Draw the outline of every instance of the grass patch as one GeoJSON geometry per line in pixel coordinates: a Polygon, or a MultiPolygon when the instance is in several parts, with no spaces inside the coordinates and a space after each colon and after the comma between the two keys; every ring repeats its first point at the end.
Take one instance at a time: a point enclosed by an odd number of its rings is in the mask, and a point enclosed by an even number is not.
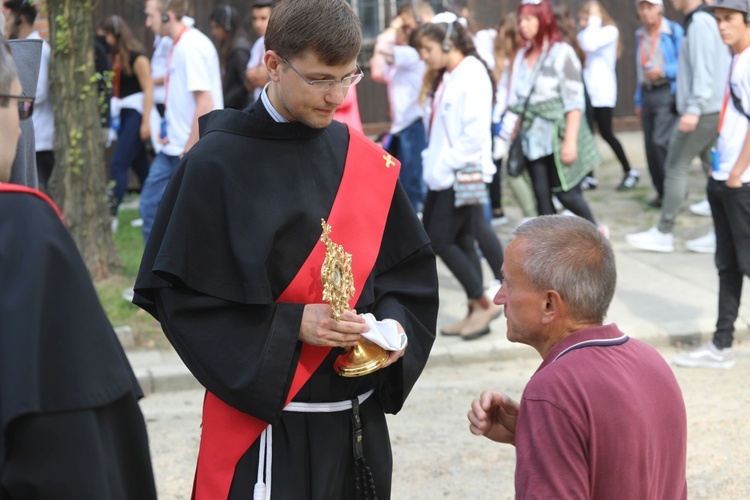
{"type": "Polygon", "coordinates": [[[136,208],[121,208],[118,215],[119,223],[118,231],[114,236],[115,245],[121,260],[121,267],[113,272],[109,278],[99,281],[95,285],[99,298],[111,323],[116,327],[127,325],[131,327],[138,347],[151,348],[160,348],[168,346],[168,342],[161,330],[160,324],[146,312],[129,302],[123,298],[123,291],[133,286],[139,268],[143,250],[141,227],[132,227],[130,222],[140,217],[136,208]]]}

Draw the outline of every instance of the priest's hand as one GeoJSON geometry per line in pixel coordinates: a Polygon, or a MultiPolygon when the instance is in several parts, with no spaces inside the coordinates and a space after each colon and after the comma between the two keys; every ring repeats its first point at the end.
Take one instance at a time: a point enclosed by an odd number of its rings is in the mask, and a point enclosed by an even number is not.
{"type": "Polygon", "coordinates": [[[316,346],[325,346],[349,348],[354,346],[361,338],[362,333],[369,331],[364,318],[360,317],[354,310],[346,310],[337,322],[333,317],[331,306],[327,304],[307,304],[304,309],[298,339],[304,343],[316,346]]]}
{"type": "MultiPolygon", "coordinates": [[[[387,361],[383,366],[383,368],[389,366],[397,361],[402,357],[403,357],[406,351],[408,344],[404,348],[398,351],[389,351],[389,357],[387,361]]],[[[386,319],[389,321],[393,321],[397,326],[397,331],[401,334],[405,334],[405,331],[401,324],[397,321],[392,319],[386,319]]]]}
{"type": "Polygon", "coordinates": [[[468,413],[468,418],[470,422],[470,431],[476,435],[482,435],[496,442],[511,444],[515,445],[515,435],[519,409],[519,404],[500,392],[484,391],[478,399],[474,400],[468,413]]]}

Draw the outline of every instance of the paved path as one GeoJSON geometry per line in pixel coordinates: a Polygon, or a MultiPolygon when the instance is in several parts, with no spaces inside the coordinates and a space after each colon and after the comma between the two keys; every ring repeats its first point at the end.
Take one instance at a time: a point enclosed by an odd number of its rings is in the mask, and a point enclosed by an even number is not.
{"type": "MultiPolygon", "coordinates": [[[[540,360],[530,347],[508,343],[502,318],[492,323],[492,333],[473,342],[438,336],[428,366],[401,414],[390,418],[395,465],[393,498],[512,498],[513,450],[469,435],[465,416],[469,403],[482,389],[496,387],[518,396],[540,360]]],[[[706,233],[711,227],[710,219],[695,216],[684,210],[675,227],[676,252],[672,254],[647,253],[630,248],[624,241],[624,234],[649,228],[657,223],[658,211],[645,211],[642,204],[653,196],[645,166],[641,133],[628,133],[619,135],[633,165],[641,171],[643,181],[635,191],[623,193],[613,191],[622,175],[606,145],[598,143],[606,163],[596,172],[601,186],[586,195],[598,220],[609,225],[618,267],[618,287],[606,321],[617,323],[622,330],[659,348],[666,357],[671,357],[682,343],[708,339],[716,319],[718,281],[712,256],[685,252],[683,241],[706,233]]],[[[689,452],[688,463],[690,498],[750,498],[750,479],[746,471],[750,460],[746,429],[750,427],[750,394],[743,384],[750,376],[750,343],[746,340],[750,314],[750,286],[746,286],[739,318],[736,347],[739,355],[736,368],[726,371],[675,369],[687,402],[689,426],[689,452]]],[[[142,402],[148,423],[161,498],[188,498],[199,433],[199,414],[202,391],[176,355],[169,351],[129,351],[129,357],[146,392],[152,394],[142,402]]],[[[440,326],[457,321],[465,314],[465,299],[459,285],[443,265],[439,264],[441,291],[440,326]]],[[[688,203],[700,201],[704,194],[704,181],[696,165],[690,178],[688,203]]],[[[506,246],[513,228],[521,218],[518,209],[509,202],[506,211],[512,223],[497,229],[506,246]]]]}
{"type": "MultiPolygon", "coordinates": [[[[518,399],[527,381],[541,361],[535,353],[521,352],[501,360],[472,363],[443,363],[427,367],[400,414],[388,417],[394,458],[393,499],[513,499],[514,449],[469,434],[466,416],[470,403],[482,390],[492,388],[506,392],[518,399]]],[[[747,473],[750,451],[747,445],[747,430],[750,426],[750,394],[743,385],[750,376],[750,343],[745,342],[737,346],[739,357],[737,365],[733,370],[719,372],[691,369],[676,369],[675,373],[683,390],[688,410],[688,469],[689,499],[750,499],[750,477],[747,473]]],[[[140,402],[147,420],[160,500],[187,499],[191,488],[198,443],[200,409],[203,393],[200,389],[152,394],[140,402]]],[[[671,357],[677,350],[669,346],[659,349],[667,357],[671,357]]]]}

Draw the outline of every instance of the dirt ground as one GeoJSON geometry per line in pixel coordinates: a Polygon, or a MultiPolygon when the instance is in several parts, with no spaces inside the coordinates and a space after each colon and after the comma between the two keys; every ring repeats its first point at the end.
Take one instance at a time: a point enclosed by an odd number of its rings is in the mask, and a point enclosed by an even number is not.
{"type": "MultiPolygon", "coordinates": [[[[466,414],[473,399],[484,389],[497,389],[519,398],[527,381],[540,363],[540,359],[531,351],[524,356],[497,362],[428,366],[409,398],[402,412],[389,418],[394,464],[392,499],[510,499],[514,497],[515,448],[469,434],[466,414]]],[[[738,358],[735,368],[725,371],[673,368],[685,396],[688,416],[688,453],[687,474],[690,499],[750,499],[750,448],[747,444],[750,425],[750,393],[744,384],[750,377],[750,342],[736,343],[738,358]]],[[[140,403],[148,423],[152,454],[160,498],[165,500],[189,498],[199,434],[199,416],[203,392],[194,390],[150,395],[140,403]]],[[[677,352],[675,347],[665,347],[659,350],[668,360],[677,352]]]]}

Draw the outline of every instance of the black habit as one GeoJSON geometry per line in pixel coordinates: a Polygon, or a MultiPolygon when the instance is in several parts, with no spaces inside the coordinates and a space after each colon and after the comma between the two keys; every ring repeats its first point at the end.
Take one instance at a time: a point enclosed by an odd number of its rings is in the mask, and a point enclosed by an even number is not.
{"type": "Polygon", "coordinates": [[[142,394],[122,348],[101,306],[85,266],[74,242],[51,205],[34,194],[0,192],[0,381],[0,499],[155,499],[156,495],[144,420],[137,403],[142,394]]]}
{"type": "MultiPolygon", "coordinates": [[[[184,157],[165,192],[146,249],[135,288],[135,302],[155,316],[187,366],[207,389],[231,406],[273,424],[273,498],[353,499],[355,495],[351,411],[332,413],[282,413],[301,347],[298,336],[304,304],[276,302],[303,264],[321,234],[321,217],[327,219],[341,180],[349,141],[348,129],[337,121],[324,129],[311,129],[299,123],[275,123],[259,100],[245,111],[227,110],[215,111],[201,119],[201,141],[184,157]]],[[[342,350],[335,348],[293,400],[307,402],[330,402],[350,399],[374,388],[376,393],[361,405],[365,457],[372,471],[379,498],[390,497],[392,458],[384,412],[398,413],[424,366],[435,338],[438,292],[435,258],[427,237],[399,183],[389,210],[380,252],[356,306],[357,312],[400,321],[410,339],[405,355],[398,363],[368,376],[348,379],[335,374],[331,365],[342,350]]],[[[259,446],[257,440],[236,467],[230,498],[250,498],[256,478],[259,446]]],[[[320,281],[320,276],[310,276],[311,284],[320,281]]]]}

